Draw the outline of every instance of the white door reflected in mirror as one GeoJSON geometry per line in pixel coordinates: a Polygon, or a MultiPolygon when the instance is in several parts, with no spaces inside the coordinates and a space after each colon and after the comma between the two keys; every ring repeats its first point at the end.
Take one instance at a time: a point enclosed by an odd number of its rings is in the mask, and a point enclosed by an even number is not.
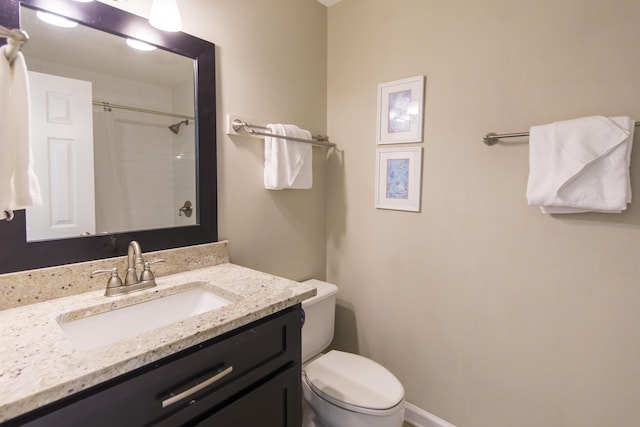
{"type": "Polygon", "coordinates": [[[78,237],[84,233],[95,234],[94,169],[92,108],[92,86],[90,82],[29,71],[31,114],[31,143],[34,156],[34,167],[36,175],[40,178],[43,205],[27,208],[27,237],[29,241],[71,237],[78,237]]]}

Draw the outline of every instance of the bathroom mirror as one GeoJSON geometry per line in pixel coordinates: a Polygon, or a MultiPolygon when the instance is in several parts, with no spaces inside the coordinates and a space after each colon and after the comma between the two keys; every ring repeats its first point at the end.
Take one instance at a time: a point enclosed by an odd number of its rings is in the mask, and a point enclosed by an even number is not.
{"type": "Polygon", "coordinates": [[[189,225],[195,224],[196,216],[181,208],[186,202],[195,203],[194,64],[194,59],[148,45],[132,48],[132,40],[80,24],[72,27],[55,25],[47,22],[41,12],[21,5],[20,14],[21,29],[27,32],[32,42],[23,46],[22,51],[28,61],[31,108],[31,139],[35,172],[40,181],[43,205],[26,208],[27,241],[47,240],[98,234],[106,234],[189,225]]]}
{"type": "MultiPolygon", "coordinates": [[[[116,105],[125,107],[119,115],[121,124],[120,132],[134,136],[121,143],[128,149],[148,154],[142,160],[153,159],[160,170],[146,177],[136,170],[134,182],[125,182],[126,187],[140,187],[132,199],[137,201],[154,182],[165,179],[158,187],[184,187],[187,193],[166,196],[173,205],[161,210],[171,210],[171,214],[163,219],[151,218],[147,224],[131,223],[124,227],[98,225],[95,230],[88,230],[89,236],[34,241],[27,237],[25,211],[17,211],[13,222],[0,221],[0,273],[102,258],[124,254],[129,240],[138,240],[145,251],[156,250],[217,241],[215,133],[215,48],[213,44],[183,33],[166,33],[153,28],[142,18],[98,2],[84,3],[61,0],[7,0],[0,5],[0,24],[11,28],[32,27],[30,46],[23,49],[30,70],[45,74],[61,74],[61,69],[76,69],[67,77],[94,82],[93,128],[99,139],[108,133],[95,114],[104,112],[103,116],[115,116],[116,105]],[[88,59],[88,65],[71,64],[64,60],[48,69],[54,61],[46,57],[47,47],[38,44],[42,27],[32,18],[36,10],[48,11],[85,25],[86,31],[106,33],[116,41],[104,42],[114,45],[130,37],[158,47],[157,52],[136,52],[130,49],[116,53],[119,57],[104,60],[110,47],[88,35],[76,37],[63,48],[82,50],[81,58],[88,59]],[[132,92],[130,81],[144,79],[158,99],[149,101],[141,96],[123,100],[127,91],[132,92]],[[164,148],[154,149],[140,145],[133,148],[129,145],[146,139],[164,142],[164,148]],[[113,86],[115,82],[124,82],[125,89],[114,95],[106,92],[105,86],[113,86]],[[162,85],[177,87],[175,74],[181,75],[183,93],[175,97],[176,89],[163,89],[162,85]],[[158,151],[175,161],[172,166],[158,166],[158,151]],[[188,200],[192,203],[190,217],[185,210],[177,210],[188,200]],[[183,170],[183,183],[175,182],[177,170],[183,170]],[[89,75],[84,68],[92,68],[105,71],[89,75]],[[140,128],[153,131],[149,136],[140,136],[140,128]],[[160,66],[149,55],[145,57],[145,53],[159,56],[160,66]],[[178,98],[163,105],[156,105],[168,98],[178,98]],[[135,103],[136,112],[126,109],[135,103]],[[97,83],[102,78],[108,85],[97,83]]],[[[143,207],[147,202],[131,203],[131,199],[123,200],[117,192],[101,197],[98,187],[109,187],[109,181],[95,184],[96,198],[114,201],[97,209],[96,215],[112,220],[122,213],[120,206],[143,207]]],[[[55,44],[72,37],[63,33],[46,33],[55,44]]],[[[94,150],[97,159],[110,152],[103,147],[94,150]]],[[[121,179],[123,174],[110,169],[111,176],[121,179]]],[[[111,163],[95,161],[96,171],[101,167],[111,163]]],[[[145,91],[136,87],[135,92],[145,91]]]]}

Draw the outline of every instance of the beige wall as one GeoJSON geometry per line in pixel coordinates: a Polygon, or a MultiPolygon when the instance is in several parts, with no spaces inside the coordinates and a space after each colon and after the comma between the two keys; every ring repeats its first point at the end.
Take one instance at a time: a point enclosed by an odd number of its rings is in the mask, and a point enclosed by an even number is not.
{"type": "MultiPolygon", "coordinates": [[[[525,131],[532,125],[593,114],[640,116],[640,60],[634,49],[640,37],[640,2],[623,0],[482,0],[346,0],[328,9],[328,132],[345,152],[331,157],[328,169],[327,279],[341,286],[336,346],[362,352],[389,367],[404,383],[408,401],[460,427],[565,427],[638,426],[640,419],[640,200],[622,215],[589,214],[551,217],[526,204],[525,193],[528,170],[528,145],[514,142],[490,148],[481,144],[484,133],[525,131]],[[376,98],[377,83],[426,74],[425,136],[424,153],[421,214],[374,209],[376,98]]],[[[633,154],[632,185],[640,192],[640,145],[633,154]]]]}
{"type": "MultiPolygon", "coordinates": [[[[633,50],[640,35],[640,3],[621,0],[560,1],[342,0],[327,10],[315,0],[195,0],[179,2],[186,31],[217,44],[219,221],[220,237],[229,239],[232,262],[295,279],[325,276],[341,287],[336,346],[366,354],[389,367],[404,383],[409,401],[461,427],[555,427],[636,426],[640,415],[640,338],[637,332],[640,316],[640,210],[636,203],[623,215],[542,216],[536,208],[526,206],[527,145],[514,143],[488,148],[481,143],[483,133],[527,130],[530,125],[591,114],[640,116],[640,62],[633,50]],[[424,147],[423,198],[421,214],[378,210],[373,207],[376,97],[377,83],[426,74],[425,137],[424,147]],[[343,151],[331,154],[326,167],[322,151],[314,150],[315,190],[272,192],[262,189],[262,144],[252,139],[230,138],[224,134],[223,117],[229,113],[268,121],[291,122],[328,133],[343,151]]],[[[148,14],[149,0],[120,5],[142,15],[148,14]]],[[[638,167],[632,170],[633,187],[640,189],[638,167]]],[[[638,149],[631,160],[640,165],[638,149]]]]}
{"type": "MultiPolygon", "coordinates": [[[[297,280],[313,277],[323,278],[325,273],[325,201],[326,149],[314,149],[314,185],[312,190],[266,191],[263,185],[263,144],[261,140],[226,136],[225,118],[228,113],[267,122],[293,123],[308,129],[325,132],[326,123],[326,8],[315,0],[178,0],[185,31],[216,44],[218,109],[218,171],[219,233],[220,239],[228,239],[231,262],[297,280]]],[[[151,0],[121,3],[106,2],[142,16],[148,16],[151,0]]]]}

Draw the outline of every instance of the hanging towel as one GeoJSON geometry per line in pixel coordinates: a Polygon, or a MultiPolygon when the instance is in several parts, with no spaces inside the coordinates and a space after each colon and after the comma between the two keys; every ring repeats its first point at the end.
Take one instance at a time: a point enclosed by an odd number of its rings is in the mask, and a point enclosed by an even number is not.
{"type": "Polygon", "coordinates": [[[33,169],[33,158],[30,145],[29,134],[30,119],[28,79],[26,65],[22,54],[18,53],[12,65],[6,60],[6,46],[1,46],[0,51],[0,219],[5,219],[7,215],[6,210],[22,209],[28,206],[42,205],[39,183],[33,169]]]}
{"type": "MultiPolygon", "coordinates": [[[[276,137],[265,137],[265,155],[264,182],[265,188],[274,190],[285,189],[308,189],[312,187],[312,144],[288,140],[276,137]]],[[[267,124],[271,134],[283,135],[311,140],[311,133],[294,125],[286,124],[267,124]]]]}
{"type": "Polygon", "coordinates": [[[540,206],[543,213],[553,214],[560,213],[600,212],[605,213],[622,213],[631,201],[631,191],[629,169],[635,122],[630,117],[614,117],[592,116],[572,120],[556,122],[547,125],[535,126],[530,129],[530,169],[526,196],[529,204],[540,206]]]}

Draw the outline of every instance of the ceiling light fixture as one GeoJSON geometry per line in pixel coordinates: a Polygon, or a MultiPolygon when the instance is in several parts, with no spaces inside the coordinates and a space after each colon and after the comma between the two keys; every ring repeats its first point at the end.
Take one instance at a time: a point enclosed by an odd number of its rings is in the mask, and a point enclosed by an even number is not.
{"type": "Polygon", "coordinates": [[[48,13],[41,11],[37,11],[36,16],[41,20],[49,24],[65,28],[72,28],[77,27],[78,23],[54,14],[48,13]]]}
{"type": "Polygon", "coordinates": [[[149,21],[151,25],[158,29],[170,32],[176,32],[182,30],[182,23],[180,13],[177,4],[175,0],[153,0],[150,13],[149,21]]]}

